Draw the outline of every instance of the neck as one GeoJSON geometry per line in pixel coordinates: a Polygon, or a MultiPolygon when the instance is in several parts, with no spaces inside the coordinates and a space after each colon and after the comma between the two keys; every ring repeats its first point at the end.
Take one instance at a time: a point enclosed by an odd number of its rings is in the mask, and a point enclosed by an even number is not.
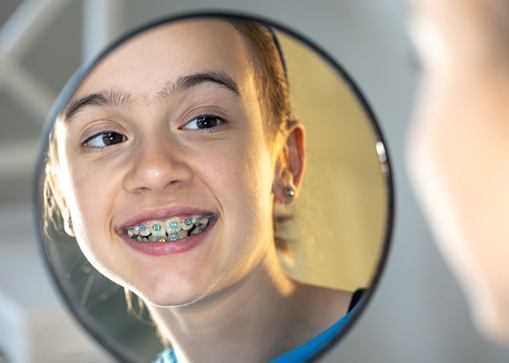
{"type": "Polygon", "coordinates": [[[170,340],[180,362],[205,362],[214,357],[214,361],[229,362],[251,362],[266,361],[291,347],[300,337],[291,336],[299,331],[295,317],[303,308],[297,297],[297,284],[288,278],[280,268],[275,251],[269,251],[252,272],[235,284],[196,303],[183,307],[161,307],[149,306],[149,310],[164,336],[170,340]]]}

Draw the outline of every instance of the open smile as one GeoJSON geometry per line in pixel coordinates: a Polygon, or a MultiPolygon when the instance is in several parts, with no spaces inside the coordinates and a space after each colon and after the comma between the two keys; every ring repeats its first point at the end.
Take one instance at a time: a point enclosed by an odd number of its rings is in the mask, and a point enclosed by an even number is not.
{"type": "Polygon", "coordinates": [[[123,230],[123,234],[136,241],[148,243],[172,243],[185,238],[203,233],[209,226],[216,216],[212,213],[201,215],[189,215],[175,216],[165,220],[151,220],[128,227],[123,230]]]}

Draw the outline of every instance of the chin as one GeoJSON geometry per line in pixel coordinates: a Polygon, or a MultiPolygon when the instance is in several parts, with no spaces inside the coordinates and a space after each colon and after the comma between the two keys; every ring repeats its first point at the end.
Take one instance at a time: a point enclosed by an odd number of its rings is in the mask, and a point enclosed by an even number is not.
{"type": "Polygon", "coordinates": [[[182,284],[167,284],[158,288],[153,286],[149,289],[141,289],[133,288],[131,289],[148,304],[159,307],[178,307],[190,305],[202,299],[207,293],[202,289],[194,288],[190,286],[184,286],[182,284]],[[180,286],[175,289],[170,286],[180,286]]]}
{"type": "Polygon", "coordinates": [[[173,297],[151,298],[143,297],[143,299],[146,303],[156,307],[166,308],[177,307],[183,307],[191,305],[199,301],[200,297],[193,296],[191,297],[173,297]]]}

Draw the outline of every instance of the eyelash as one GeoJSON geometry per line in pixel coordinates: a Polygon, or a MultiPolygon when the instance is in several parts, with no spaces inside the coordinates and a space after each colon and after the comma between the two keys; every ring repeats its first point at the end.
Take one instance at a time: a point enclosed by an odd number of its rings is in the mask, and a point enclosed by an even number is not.
{"type": "Polygon", "coordinates": [[[200,132],[205,132],[210,133],[215,132],[215,130],[225,123],[224,119],[216,115],[212,114],[201,114],[197,116],[196,116],[184,124],[185,125],[180,128],[186,130],[186,126],[193,122],[196,122],[197,126],[196,128],[191,129],[187,128],[187,130],[196,130],[200,132]],[[207,128],[200,128],[199,129],[198,124],[200,121],[204,122],[211,118],[219,122],[215,125],[207,128]]]}
{"type": "MultiPolygon", "coordinates": [[[[89,137],[84,141],[83,140],[82,145],[88,149],[95,150],[102,150],[106,148],[128,140],[126,136],[112,130],[106,130],[97,133],[89,137]],[[121,140],[108,145],[104,144],[104,137],[116,137],[120,136],[121,140]],[[102,136],[103,146],[94,146],[90,145],[91,141],[102,136]]],[[[197,123],[196,128],[187,129],[188,130],[195,130],[200,132],[213,133],[218,128],[225,123],[224,119],[216,115],[212,114],[202,114],[195,117],[184,124],[185,125],[180,128],[186,131],[186,126],[193,122],[197,123]],[[200,121],[205,122],[211,121],[206,119],[214,119],[217,123],[217,124],[207,128],[199,128],[198,124],[200,121]]]]}
{"type": "Polygon", "coordinates": [[[110,146],[115,145],[119,143],[127,141],[128,138],[126,136],[112,130],[106,130],[97,133],[89,137],[84,141],[83,141],[82,145],[88,149],[97,150],[101,150],[110,146]],[[94,146],[90,145],[90,141],[102,136],[102,140],[104,143],[104,138],[108,136],[111,137],[115,137],[120,136],[122,140],[118,142],[116,142],[110,145],[98,146],[94,146]]]}

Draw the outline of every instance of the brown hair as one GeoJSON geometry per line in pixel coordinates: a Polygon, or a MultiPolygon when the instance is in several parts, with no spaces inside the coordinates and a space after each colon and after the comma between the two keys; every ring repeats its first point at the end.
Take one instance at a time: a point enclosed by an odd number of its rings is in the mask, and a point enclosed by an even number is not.
{"type": "MultiPolygon", "coordinates": [[[[289,86],[283,56],[280,50],[275,33],[265,25],[251,21],[229,20],[230,24],[246,38],[254,59],[254,67],[256,78],[258,82],[259,101],[267,119],[269,141],[271,145],[277,145],[284,136],[292,117],[289,92],[289,86]]],[[[285,209],[278,209],[274,214],[274,234],[276,247],[281,251],[288,251],[288,240],[282,236],[284,224],[293,218],[285,209]]]]}
{"type": "Polygon", "coordinates": [[[250,21],[230,20],[230,24],[246,38],[253,55],[254,60],[254,68],[259,84],[259,98],[264,110],[271,111],[265,115],[268,119],[269,133],[272,136],[277,136],[279,132],[284,132],[292,114],[289,98],[289,90],[284,61],[276,43],[275,34],[267,26],[250,21]]]}

